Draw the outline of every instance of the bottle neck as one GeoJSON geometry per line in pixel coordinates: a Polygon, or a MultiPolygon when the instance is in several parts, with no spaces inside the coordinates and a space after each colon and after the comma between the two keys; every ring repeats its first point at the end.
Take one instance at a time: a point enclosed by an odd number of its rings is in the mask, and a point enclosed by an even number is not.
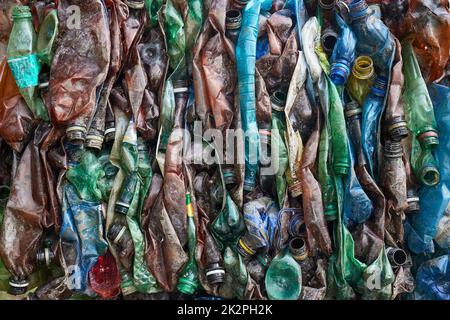
{"type": "Polygon", "coordinates": [[[357,1],[352,1],[349,5],[350,15],[351,20],[352,18],[352,24],[358,24],[365,23],[368,16],[368,6],[365,0],[355,0],[357,1]]]}
{"type": "Polygon", "coordinates": [[[374,74],[374,71],[373,62],[371,58],[367,56],[361,56],[356,59],[356,60],[354,65],[352,69],[352,73],[355,78],[362,80],[366,80],[372,78],[374,74]]]}

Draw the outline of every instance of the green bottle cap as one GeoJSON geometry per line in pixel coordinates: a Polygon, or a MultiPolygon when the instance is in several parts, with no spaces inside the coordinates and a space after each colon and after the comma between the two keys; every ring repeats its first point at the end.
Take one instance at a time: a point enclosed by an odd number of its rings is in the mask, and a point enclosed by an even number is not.
{"type": "Polygon", "coordinates": [[[197,283],[194,282],[186,278],[180,278],[177,287],[178,291],[179,291],[184,294],[189,295],[193,295],[195,292],[197,288],[197,283]]]}
{"type": "Polygon", "coordinates": [[[15,19],[27,18],[31,18],[32,15],[31,14],[30,8],[27,6],[16,6],[13,10],[12,14],[12,18],[15,19]]]}

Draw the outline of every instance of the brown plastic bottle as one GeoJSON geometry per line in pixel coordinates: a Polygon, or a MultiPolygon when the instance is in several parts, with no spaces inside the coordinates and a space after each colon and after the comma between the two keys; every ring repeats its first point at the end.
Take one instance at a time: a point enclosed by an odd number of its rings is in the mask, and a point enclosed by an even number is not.
{"type": "Polygon", "coordinates": [[[5,58],[0,64],[0,136],[17,152],[22,152],[32,135],[35,125],[32,114],[20,93],[5,58]]]}
{"type": "Polygon", "coordinates": [[[404,139],[409,134],[405,117],[405,104],[403,98],[404,77],[402,70],[403,65],[401,51],[401,44],[395,37],[396,48],[391,77],[391,83],[389,89],[389,93],[387,101],[387,105],[384,117],[384,122],[386,125],[386,131],[390,138],[390,139],[398,141],[404,139]]]}
{"type": "Polygon", "coordinates": [[[163,290],[171,292],[175,290],[179,273],[188,259],[188,258],[180,243],[179,238],[166,209],[163,200],[163,178],[159,173],[155,173],[152,179],[152,183],[144,205],[142,221],[142,226],[145,236],[146,246],[145,257],[149,269],[155,277],[159,285],[163,290]]]}
{"type": "Polygon", "coordinates": [[[69,125],[66,131],[68,140],[83,142],[87,131],[87,127],[95,111],[97,90],[106,78],[111,58],[111,43],[107,12],[102,0],[76,0],[72,1],[62,0],[58,4],[59,34],[59,40],[52,63],[49,86],[51,119],[53,123],[69,125]],[[78,5],[80,10],[80,25],[78,26],[71,15],[72,11],[67,8],[72,5],[78,5]]]}
{"type": "Polygon", "coordinates": [[[320,128],[319,117],[316,117],[316,124],[312,133],[304,147],[301,169],[301,180],[303,192],[303,207],[304,217],[308,238],[309,247],[312,255],[315,255],[317,249],[320,249],[321,252],[329,256],[332,252],[331,238],[328,231],[323,208],[321,187],[314,175],[314,165],[316,161],[318,150],[320,134],[319,132],[320,128]]]}
{"type": "Polygon", "coordinates": [[[447,0],[429,1],[431,0],[411,0],[410,8],[411,24],[412,28],[411,32],[415,37],[413,44],[421,69],[424,78],[426,82],[434,81],[440,78],[443,74],[448,63],[450,54],[450,9],[447,0]]]}
{"type": "Polygon", "coordinates": [[[226,17],[227,1],[213,1],[209,13],[208,17],[205,22],[203,31],[200,35],[194,48],[193,61],[193,74],[196,103],[196,111],[198,115],[203,122],[207,129],[210,124],[215,128],[223,131],[225,138],[225,130],[230,128],[233,118],[234,92],[235,94],[236,80],[235,53],[233,42],[226,35],[226,28],[225,23],[226,17]]]}
{"type": "Polygon", "coordinates": [[[109,69],[107,76],[100,93],[100,97],[98,102],[96,111],[86,137],[86,147],[101,150],[105,138],[105,128],[106,114],[108,107],[109,96],[123,63],[122,48],[122,40],[120,27],[124,20],[125,13],[123,7],[118,2],[111,0],[107,0],[105,3],[109,13],[109,27],[111,39],[111,53],[109,69]]]}
{"type": "Polygon", "coordinates": [[[26,288],[27,279],[37,268],[36,256],[39,249],[44,230],[54,226],[55,233],[59,233],[60,219],[60,208],[56,189],[59,173],[66,167],[64,152],[61,144],[62,132],[53,128],[47,124],[41,124],[35,131],[33,140],[27,145],[18,165],[12,186],[9,200],[4,213],[4,219],[0,233],[0,256],[6,267],[12,275],[11,282],[11,289],[15,294],[22,293],[26,288]]]}

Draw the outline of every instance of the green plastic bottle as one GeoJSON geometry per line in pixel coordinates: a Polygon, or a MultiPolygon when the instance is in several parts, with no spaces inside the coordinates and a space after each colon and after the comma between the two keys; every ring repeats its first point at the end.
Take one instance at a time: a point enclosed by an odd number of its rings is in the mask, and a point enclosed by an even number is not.
{"type": "Polygon", "coordinates": [[[195,259],[195,251],[197,239],[196,236],[196,227],[195,223],[194,210],[193,206],[191,202],[191,196],[189,192],[186,195],[186,201],[188,221],[188,227],[187,225],[188,233],[188,237],[189,259],[184,268],[179,278],[177,287],[180,292],[187,295],[193,295],[199,285],[198,272],[197,265],[195,259]]]}
{"type": "Polygon", "coordinates": [[[404,94],[406,105],[405,111],[409,128],[414,134],[412,146],[411,159],[411,163],[414,172],[423,185],[433,186],[439,183],[439,172],[436,165],[436,162],[432,154],[432,150],[439,144],[439,140],[433,105],[425,82],[422,76],[418,62],[411,43],[407,42],[402,45],[403,70],[405,78],[405,89],[404,94]]]}
{"type": "Polygon", "coordinates": [[[422,76],[417,59],[411,44],[408,42],[402,44],[403,69],[405,80],[405,89],[404,94],[407,107],[406,108],[406,112],[408,123],[410,129],[420,142],[424,148],[434,148],[439,142],[436,122],[433,109],[433,105],[428,92],[426,84],[422,76]]]}
{"type": "Polygon", "coordinates": [[[32,16],[29,6],[18,6],[13,9],[12,17],[14,22],[8,45],[7,52],[8,63],[21,93],[30,109],[36,117],[44,120],[48,120],[48,115],[44,105],[41,99],[38,95],[38,80],[41,67],[36,51],[37,36],[32,24],[32,16]]]}
{"type": "Polygon", "coordinates": [[[265,285],[268,297],[271,300],[297,300],[300,295],[302,287],[302,282],[301,267],[286,249],[284,252],[277,255],[270,264],[265,277],[265,285]]]}

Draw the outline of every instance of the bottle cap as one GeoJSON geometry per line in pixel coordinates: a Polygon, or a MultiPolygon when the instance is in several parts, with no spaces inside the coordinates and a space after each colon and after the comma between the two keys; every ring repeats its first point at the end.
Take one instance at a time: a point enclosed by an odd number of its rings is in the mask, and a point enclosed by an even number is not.
{"type": "Polygon", "coordinates": [[[353,21],[364,17],[367,16],[368,12],[368,5],[365,0],[354,0],[356,1],[352,1],[349,5],[350,13],[350,17],[353,21]]]}
{"type": "Polygon", "coordinates": [[[10,288],[9,293],[13,295],[22,295],[26,293],[29,285],[28,281],[25,279],[22,280],[18,279],[10,278],[9,282],[10,288]]]}
{"type": "Polygon", "coordinates": [[[32,16],[30,8],[27,6],[15,6],[12,13],[12,18],[15,19],[27,18],[31,18],[32,16]]]}
{"type": "Polygon", "coordinates": [[[285,107],[287,97],[285,93],[279,90],[276,90],[271,97],[272,107],[275,110],[281,112],[283,112],[285,107]]]}
{"type": "Polygon", "coordinates": [[[49,266],[55,257],[55,253],[49,248],[44,248],[40,250],[39,250],[36,257],[38,265],[44,265],[49,266]]]}
{"type": "Polygon", "coordinates": [[[128,211],[129,211],[130,205],[126,203],[117,201],[115,205],[115,212],[125,215],[127,215],[128,211]]]}
{"type": "Polygon", "coordinates": [[[187,295],[193,295],[195,292],[197,288],[197,283],[194,282],[186,278],[180,278],[178,282],[177,289],[178,287],[179,292],[180,292],[187,295]]]}
{"type": "Polygon", "coordinates": [[[206,272],[205,272],[207,279],[210,284],[219,284],[224,282],[225,280],[225,271],[223,267],[218,263],[213,263],[206,267],[206,272]]]}
{"type": "Polygon", "coordinates": [[[105,131],[104,136],[105,142],[110,142],[115,140],[115,134],[116,130],[115,127],[115,123],[114,121],[110,121],[105,123],[105,131]]]}
{"type": "Polygon", "coordinates": [[[332,64],[331,68],[330,77],[332,81],[335,85],[341,85],[345,84],[347,80],[350,73],[350,66],[348,61],[344,59],[341,59],[336,62],[332,64]]]}
{"type": "Polygon", "coordinates": [[[225,20],[227,30],[235,30],[240,28],[241,27],[242,17],[241,13],[239,10],[235,9],[231,9],[226,12],[226,22],[225,20]]]}

